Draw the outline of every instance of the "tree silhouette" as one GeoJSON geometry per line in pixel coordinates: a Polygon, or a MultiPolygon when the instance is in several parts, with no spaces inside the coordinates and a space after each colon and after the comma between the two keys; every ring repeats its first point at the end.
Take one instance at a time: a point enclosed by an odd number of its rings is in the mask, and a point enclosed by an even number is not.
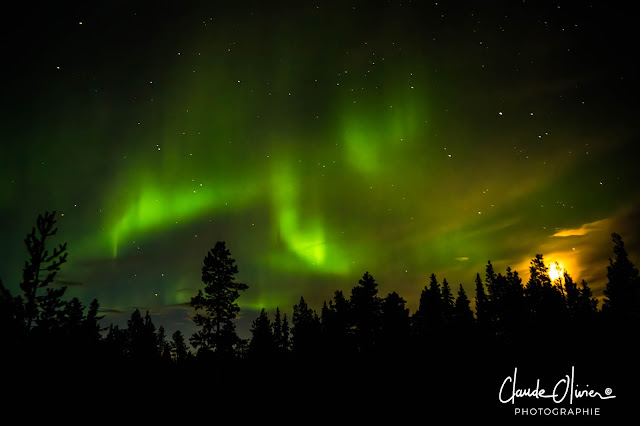
{"type": "Polygon", "coordinates": [[[460,284],[458,293],[457,297],[455,301],[454,310],[454,321],[458,329],[471,330],[475,320],[473,313],[470,307],[470,302],[462,285],[460,284]]]}
{"type": "Polygon", "coordinates": [[[421,293],[418,308],[412,317],[412,329],[419,345],[424,345],[428,340],[439,339],[441,335],[443,321],[442,308],[443,304],[440,287],[435,274],[431,274],[429,287],[425,286],[421,293]]]}
{"type": "Polygon", "coordinates": [[[187,361],[190,357],[190,353],[186,344],[184,336],[180,330],[176,330],[172,335],[172,340],[170,344],[170,347],[172,358],[176,364],[180,365],[187,361]]]}
{"type": "Polygon", "coordinates": [[[126,354],[129,359],[137,363],[141,363],[145,361],[157,360],[159,358],[158,341],[155,326],[148,311],[143,318],[138,308],[132,314],[130,319],[127,321],[126,338],[126,354]]]}
{"type": "Polygon", "coordinates": [[[315,355],[320,346],[321,334],[321,322],[316,312],[309,307],[302,296],[299,303],[293,307],[293,311],[292,322],[293,326],[291,331],[292,335],[292,351],[298,356],[307,357],[315,355]]]}
{"type": "Polygon", "coordinates": [[[236,346],[240,344],[241,340],[236,333],[234,320],[240,310],[236,301],[239,297],[239,292],[246,290],[248,286],[235,280],[235,276],[238,272],[234,259],[230,257],[230,253],[226,246],[224,241],[218,241],[214,248],[210,250],[204,259],[202,270],[202,280],[205,285],[204,292],[199,290],[197,296],[192,298],[191,305],[197,312],[202,310],[205,314],[197,313],[194,317],[194,322],[202,328],[192,336],[191,342],[194,347],[226,356],[233,355],[236,346]]]}
{"type": "Polygon", "coordinates": [[[331,355],[335,356],[344,355],[350,352],[352,348],[352,339],[350,301],[345,298],[341,290],[335,291],[333,300],[330,300],[328,306],[325,301],[321,314],[321,318],[325,349],[331,355]]]}
{"type": "Polygon", "coordinates": [[[378,288],[374,278],[366,271],[362,278],[352,290],[350,301],[352,324],[354,327],[354,338],[357,349],[362,352],[367,352],[372,350],[375,345],[379,333],[381,321],[381,299],[377,296],[378,288]]]}
{"type": "Polygon", "coordinates": [[[66,250],[67,244],[61,244],[50,254],[46,248],[47,240],[57,234],[55,211],[38,216],[36,225],[24,240],[30,257],[25,263],[23,271],[23,277],[20,287],[24,294],[25,300],[25,317],[27,330],[31,329],[33,322],[38,320],[40,311],[44,307],[47,311],[43,320],[43,327],[48,327],[50,319],[56,315],[51,310],[61,306],[60,298],[64,292],[64,288],[49,291],[42,297],[38,296],[38,289],[46,288],[54,279],[62,264],[66,262],[67,256],[66,250]]]}
{"type": "Polygon", "coordinates": [[[638,270],[634,265],[629,258],[621,236],[616,233],[611,234],[614,245],[615,260],[609,259],[609,264],[607,268],[607,276],[608,280],[604,292],[605,297],[603,305],[603,312],[617,319],[621,319],[637,321],[640,320],[640,279],[638,270]]]}
{"type": "Polygon", "coordinates": [[[477,321],[480,328],[484,333],[488,333],[491,327],[491,322],[488,296],[486,294],[484,285],[480,277],[479,273],[477,273],[475,281],[476,287],[475,286],[476,294],[475,301],[476,315],[477,321]]]}
{"type": "Polygon", "coordinates": [[[442,309],[443,321],[445,325],[451,323],[453,319],[454,313],[454,307],[455,299],[453,295],[450,287],[445,277],[443,280],[441,296],[442,298],[442,309]]]}
{"type": "Polygon", "coordinates": [[[253,322],[250,330],[252,337],[249,344],[249,356],[255,359],[269,359],[274,355],[275,349],[275,342],[271,322],[268,317],[265,309],[263,308],[257,318],[253,322]]]}
{"type": "Polygon", "coordinates": [[[276,308],[276,312],[272,326],[272,331],[274,343],[274,349],[277,355],[284,355],[289,351],[290,345],[290,332],[287,317],[285,313],[283,318],[278,307],[276,308]]]}
{"type": "Polygon", "coordinates": [[[382,316],[381,339],[381,344],[385,352],[400,353],[406,350],[410,329],[410,322],[409,309],[405,306],[407,302],[394,291],[382,300],[382,316]]]}

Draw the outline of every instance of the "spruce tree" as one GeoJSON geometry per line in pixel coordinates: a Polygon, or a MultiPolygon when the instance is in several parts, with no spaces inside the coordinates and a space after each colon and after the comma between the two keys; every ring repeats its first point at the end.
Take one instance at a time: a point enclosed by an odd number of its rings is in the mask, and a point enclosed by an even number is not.
{"type": "Polygon", "coordinates": [[[450,323],[453,319],[454,313],[454,297],[452,293],[446,278],[443,281],[441,294],[442,302],[442,310],[443,322],[446,324],[450,323]]]}
{"type": "Polygon", "coordinates": [[[179,365],[187,361],[190,355],[188,348],[183,335],[179,329],[173,333],[172,337],[171,350],[172,357],[175,363],[179,365]]]}
{"type": "Polygon", "coordinates": [[[55,277],[61,266],[67,261],[66,243],[58,245],[50,254],[46,247],[48,240],[56,234],[58,230],[55,226],[55,211],[51,213],[47,212],[43,216],[39,214],[36,225],[24,240],[30,257],[25,263],[23,271],[23,277],[20,287],[24,294],[26,327],[29,331],[34,323],[38,320],[44,304],[49,311],[45,313],[42,325],[44,327],[50,327],[50,322],[55,315],[52,310],[62,307],[61,297],[64,293],[64,288],[51,290],[43,296],[38,296],[38,290],[45,288],[54,281],[55,277]]]}
{"type": "Polygon", "coordinates": [[[476,316],[478,324],[483,328],[490,328],[490,320],[489,301],[485,291],[484,285],[480,277],[481,276],[477,272],[475,281],[476,287],[476,295],[475,300],[476,312],[476,316]]]}
{"type": "Polygon", "coordinates": [[[266,310],[263,308],[257,318],[253,322],[250,331],[252,336],[249,345],[249,356],[255,359],[268,359],[274,354],[275,344],[271,322],[268,317],[266,310]]]}
{"type": "Polygon", "coordinates": [[[459,328],[466,329],[470,330],[474,322],[474,316],[471,310],[470,306],[470,302],[462,285],[460,283],[458,294],[455,300],[454,311],[454,319],[455,323],[459,328]]]}
{"type": "Polygon", "coordinates": [[[358,349],[362,352],[370,351],[374,347],[379,334],[381,322],[381,300],[377,295],[378,292],[376,280],[366,271],[362,278],[352,290],[350,301],[351,312],[352,316],[352,323],[354,327],[354,339],[358,349]]]}
{"type": "Polygon", "coordinates": [[[636,321],[640,320],[640,279],[638,270],[631,261],[625,248],[622,238],[619,234],[613,233],[612,238],[614,245],[615,259],[609,259],[609,264],[607,268],[607,281],[604,293],[605,297],[603,305],[603,312],[617,319],[632,319],[636,321]]]}
{"type": "Polygon", "coordinates": [[[381,342],[387,352],[399,352],[408,341],[410,323],[409,310],[406,306],[406,301],[394,291],[382,300],[382,315],[381,342]]]}
{"type": "Polygon", "coordinates": [[[293,307],[293,313],[292,322],[293,326],[291,331],[292,337],[292,350],[297,355],[305,357],[312,355],[318,349],[321,337],[321,325],[320,320],[316,312],[309,307],[302,296],[299,303],[293,307]]]}
{"type": "Polygon", "coordinates": [[[234,320],[240,310],[237,301],[241,292],[249,288],[246,284],[237,282],[235,276],[238,272],[235,262],[226,246],[224,241],[218,241],[213,249],[208,252],[204,259],[202,270],[202,280],[205,285],[204,292],[200,289],[197,295],[191,299],[191,305],[197,312],[193,320],[201,329],[192,336],[191,342],[194,347],[213,352],[222,356],[232,356],[236,346],[242,343],[236,332],[234,320]]]}

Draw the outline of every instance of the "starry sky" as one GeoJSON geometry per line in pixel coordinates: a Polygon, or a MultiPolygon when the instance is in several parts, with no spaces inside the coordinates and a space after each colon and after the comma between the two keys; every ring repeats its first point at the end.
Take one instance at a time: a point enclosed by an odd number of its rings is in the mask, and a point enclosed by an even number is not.
{"type": "Polygon", "coordinates": [[[611,232],[621,233],[633,260],[639,260],[638,88],[631,6],[601,1],[312,1],[72,2],[22,5],[2,18],[3,37],[0,200],[0,279],[16,293],[26,255],[23,240],[40,212],[56,210],[59,229],[55,242],[67,242],[69,256],[55,283],[67,286],[67,297],[98,298],[107,323],[125,324],[133,309],[150,310],[155,324],[190,335],[194,330],[187,304],[201,286],[202,259],[217,240],[225,240],[239,268],[238,279],[250,286],[239,299],[241,336],[260,309],[290,311],[302,295],[316,310],[339,289],[348,293],[366,270],[377,279],[381,296],[397,290],[413,311],[431,272],[457,288],[461,283],[473,299],[475,275],[491,260],[498,272],[510,266],[527,279],[529,261],[538,252],[590,284],[596,296],[601,296],[612,251],[611,232]]]}

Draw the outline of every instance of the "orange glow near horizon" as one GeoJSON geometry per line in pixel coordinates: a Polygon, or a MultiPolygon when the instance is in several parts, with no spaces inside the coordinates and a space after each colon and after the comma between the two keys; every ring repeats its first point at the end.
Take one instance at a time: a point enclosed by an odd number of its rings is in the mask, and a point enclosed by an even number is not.
{"type": "Polygon", "coordinates": [[[564,267],[562,263],[558,261],[555,261],[550,263],[549,268],[549,276],[553,282],[554,281],[564,278],[563,277],[564,271],[565,271],[564,267]]]}

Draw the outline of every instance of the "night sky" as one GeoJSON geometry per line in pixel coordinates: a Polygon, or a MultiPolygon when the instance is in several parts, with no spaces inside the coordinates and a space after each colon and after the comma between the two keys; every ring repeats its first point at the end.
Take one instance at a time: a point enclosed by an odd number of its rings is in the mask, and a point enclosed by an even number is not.
{"type": "Polygon", "coordinates": [[[26,4],[3,16],[0,206],[0,278],[16,295],[26,255],[23,240],[40,212],[57,211],[59,234],[52,243],[68,242],[68,258],[55,283],[68,286],[66,298],[99,299],[105,323],[124,324],[135,308],[151,312],[155,324],[190,335],[194,330],[188,303],[203,285],[200,279],[203,258],[216,241],[225,240],[249,289],[240,296],[242,336],[261,308],[290,312],[302,295],[316,310],[339,289],[349,292],[367,270],[377,279],[381,296],[397,290],[413,311],[431,272],[457,288],[461,282],[473,300],[475,276],[490,259],[499,273],[509,265],[527,280],[529,260],[537,253],[567,269],[576,280],[585,279],[600,298],[612,249],[611,232],[621,233],[633,261],[640,261],[638,135],[637,45],[630,3],[537,1],[416,2],[406,1],[300,1],[284,2],[107,1],[26,4]]]}

